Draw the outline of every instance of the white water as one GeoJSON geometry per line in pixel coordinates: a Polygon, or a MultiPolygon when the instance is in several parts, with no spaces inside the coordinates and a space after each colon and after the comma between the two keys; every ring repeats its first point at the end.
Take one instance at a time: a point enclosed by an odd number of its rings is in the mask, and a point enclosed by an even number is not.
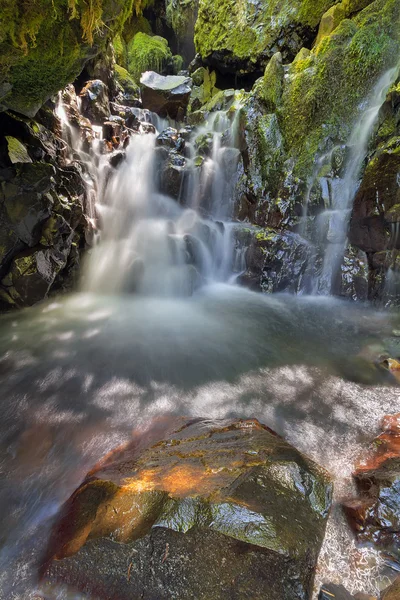
{"type": "MultiPolygon", "coordinates": [[[[88,260],[83,286],[89,293],[71,295],[2,319],[0,331],[0,388],[7,401],[0,404],[1,485],[0,490],[0,600],[24,600],[37,597],[37,568],[54,514],[100,456],[129,438],[133,428],[150,426],[153,417],[168,414],[211,417],[257,417],[331,472],[335,482],[335,505],[323,549],[316,584],[328,579],[345,585],[352,591],[375,592],[387,582],[379,555],[372,550],[357,550],[339,510],[340,495],[352,492],[351,465],[376,433],[381,416],[398,411],[400,391],[388,385],[381,373],[372,368],[369,359],[396,352],[395,341],[386,339],[399,325],[389,314],[381,314],[327,298],[262,296],[226,283],[240,267],[240,253],[233,255],[231,214],[234,184],[235,134],[227,147],[221,144],[227,117],[223,113],[211,120],[203,133],[213,133],[213,149],[201,174],[193,167],[177,202],[157,192],[155,134],[134,136],[125,161],[109,180],[104,159],[91,171],[96,195],[93,217],[101,232],[88,260]]],[[[46,600],[67,597],[59,590],[46,595],[46,600]]],[[[188,162],[194,159],[194,138],[188,144],[188,162]]],[[[166,125],[153,118],[157,128],[166,125]]],[[[71,590],[69,598],[80,597],[71,590]]]]}
{"type": "MultiPolygon", "coordinates": [[[[230,123],[225,113],[216,113],[202,129],[196,131],[187,145],[188,155],[188,174],[180,192],[179,203],[159,191],[157,184],[159,165],[157,161],[157,134],[150,133],[131,137],[125,160],[116,173],[111,173],[102,160],[99,177],[105,182],[96,202],[96,209],[101,225],[100,241],[91,252],[86,266],[83,285],[85,290],[106,293],[136,292],[140,294],[162,296],[187,296],[206,283],[228,281],[233,274],[233,267],[236,262],[232,236],[234,224],[229,222],[233,209],[233,192],[236,181],[236,169],[239,153],[233,146],[221,145],[222,135],[230,131],[230,123]],[[200,135],[209,135],[212,140],[212,154],[205,159],[201,172],[193,165],[195,138],[200,135]]],[[[154,125],[167,127],[167,123],[158,123],[156,115],[150,115],[154,125]]]]}
{"type": "MultiPolygon", "coordinates": [[[[317,218],[317,237],[322,245],[323,251],[322,266],[320,272],[314,278],[312,289],[313,294],[328,295],[332,293],[335,280],[341,266],[347,244],[347,234],[353,201],[357,191],[362,164],[367,154],[368,145],[377,122],[379,111],[385,100],[388,89],[395,80],[398,73],[398,66],[387,71],[377,82],[353,131],[347,144],[349,155],[346,161],[345,171],[342,177],[330,180],[331,188],[326,195],[329,205],[317,218]]],[[[317,163],[320,168],[323,164],[323,160],[330,159],[331,153],[317,163]]]]}

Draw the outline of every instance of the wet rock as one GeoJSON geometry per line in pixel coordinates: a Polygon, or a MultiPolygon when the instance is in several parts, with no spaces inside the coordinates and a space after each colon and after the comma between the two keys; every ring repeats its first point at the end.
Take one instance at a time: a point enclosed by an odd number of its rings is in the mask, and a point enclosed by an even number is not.
{"type": "Polygon", "coordinates": [[[354,600],[354,596],[349,593],[342,585],[328,584],[324,584],[321,588],[319,593],[318,600],[354,600]]]}
{"type": "Polygon", "coordinates": [[[382,591],[381,600],[398,600],[400,597],[400,578],[398,578],[394,583],[393,585],[383,592],[382,591]]]}
{"type": "Polygon", "coordinates": [[[161,177],[160,188],[162,192],[177,200],[180,198],[185,174],[186,161],[184,157],[179,154],[174,150],[169,152],[167,160],[164,162],[161,173],[161,177]]]}
{"type": "Polygon", "coordinates": [[[171,127],[170,127],[163,131],[157,136],[156,143],[158,146],[162,146],[174,149],[178,152],[182,152],[185,146],[185,140],[177,130],[171,127]]]}
{"type": "Polygon", "coordinates": [[[10,305],[14,305],[18,307],[28,306],[40,301],[45,298],[54,282],[57,275],[66,265],[68,256],[70,249],[70,242],[68,239],[63,247],[59,245],[50,249],[35,249],[26,251],[18,255],[13,259],[9,273],[1,282],[0,299],[10,305]]]}
{"type": "Polygon", "coordinates": [[[213,421],[198,419],[172,419],[160,424],[148,437],[138,438],[108,456],[94,468],[64,506],[55,526],[42,573],[44,580],[70,583],[76,589],[105,598],[123,600],[141,597],[145,600],[175,598],[194,600],[200,598],[226,599],[231,598],[305,600],[311,592],[313,574],[331,502],[331,485],[325,472],[258,421],[213,421]]]}
{"type": "Polygon", "coordinates": [[[120,151],[115,153],[111,156],[109,161],[111,166],[115,168],[117,168],[126,158],[126,153],[122,151],[120,151]]]}
{"type": "Polygon", "coordinates": [[[382,423],[383,433],[376,438],[368,455],[359,462],[353,475],[360,493],[360,498],[344,502],[344,510],[350,524],[360,541],[373,543],[400,564],[400,415],[386,416],[382,423]]]}
{"type": "Polygon", "coordinates": [[[309,244],[298,235],[290,232],[281,232],[271,229],[258,230],[252,237],[252,241],[246,253],[246,262],[247,270],[239,279],[240,283],[252,289],[269,293],[276,292],[286,292],[298,293],[303,289],[309,260],[312,252],[309,244]]]}
{"type": "Polygon", "coordinates": [[[355,301],[366,301],[368,297],[369,276],[368,261],[367,255],[359,249],[349,245],[346,250],[341,267],[340,278],[341,278],[339,291],[337,290],[340,295],[355,301]]]}
{"type": "MultiPolygon", "coordinates": [[[[74,262],[79,263],[80,240],[83,235],[83,208],[85,193],[82,170],[77,163],[65,165],[65,144],[39,122],[8,114],[1,116],[0,157],[0,300],[2,307],[19,306],[29,306],[42,299],[59,283],[61,288],[68,275],[67,271],[71,265],[70,258],[73,249],[76,254],[74,262]],[[10,142],[12,150],[11,157],[9,153],[10,142]]],[[[48,119],[46,111],[44,115],[46,124],[58,128],[58,119],[48,119]]]]}
{"type": "Polygon", "coordinates": [[[204,156],[211,156],[213,147],[214,138],[213,134],[212,132],[201,134],[195,138],[195,147],[198,154],[204,156]]]}
{"type": "Polygon", "coordinates": [[[144,107],[164,117],[168,116],[174,119],[182,120],[187,108],[190,96],[192,83],[190,78],[181,76],[162,76],[152,71],[148,71],[142,74],[140,81],[142,88],[142,99],[144,107]]]}
{"type": "Polygon", "coordinates": [[[93,123],[97,125],[100,125],[110,117],[110,107],[108,90],[105,84],[100,80],[94,80],[86,83],[85,87],[81,90],[80,97],[82,102],[81,113],[93,123]]]}

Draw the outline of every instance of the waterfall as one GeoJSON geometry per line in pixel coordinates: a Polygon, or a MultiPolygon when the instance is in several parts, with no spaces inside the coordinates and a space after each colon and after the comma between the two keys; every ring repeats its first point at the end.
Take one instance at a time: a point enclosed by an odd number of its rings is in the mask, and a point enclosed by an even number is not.
{"type": "MultiPolygon", "coordinates": [[[[388,89],[395,79],[398,72],[398,66],[387,71],[378,81],[374,87],[364,111],[354,127],[347,145],[348,155],[344,172],[342,176],[329,180],[329,186],[326,178],[321,178],[320,181],[326,206],[325,210],[319,214],[316,220],[316,232],[317,244],[322,251],[322,264],[318,270],[314,267],[312,286],[312,293],[319,295],[330,295],[333,291],[335,280],[341,266],[347,244],[347,232],[352,209],[352,204],[358,188],[361,168],[367,153],[369,141],[376,125],[380,109],[385,100],[388,89]]],[[[332,152],[318,160],[319,169],[331,158],[332,152]]]]}
{"type": "MultiPolygon", "coordinates": [[[[160,169],[158,157],[158,134],[169,125],[150,112],[150,118],[156,132],[143,131],[131,136],[125,159],[115,171],[102,156],[99,161],[99,179],[105,183],[99,187],[96,210],[100,226],[99,240],[90,253],[85,269],[83,286],[85,290],[106,293],[120,293],[133,292],[147,295],[170,296],[188,296],[205,283],[228,281],[237,262],[234,256],[232,213],[239,150],[235,147],[230,122],[225,112],[213,113],[204,126],[192,132],[186,144],[186,166],[178,201],[161,192],[158,177],[160,169]],[[206,146],[202,167],[196,165],[196,144],[200,138],[206,146]]],[[[139,111],[139,120],[144,120],[144,111],[139,111]]]]}

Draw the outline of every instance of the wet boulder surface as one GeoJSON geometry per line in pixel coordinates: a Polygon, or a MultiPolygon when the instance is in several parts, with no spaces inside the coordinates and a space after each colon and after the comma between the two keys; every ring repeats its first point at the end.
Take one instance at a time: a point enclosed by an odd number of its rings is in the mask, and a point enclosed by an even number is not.
{"type": "Polygon", "coordinates": [[[181,76],[163,76],[151,71],[146,71],[141,77],[140,81],[142,88],[142,98],[143,106],[151,111],[156,113],[163,117],[169,116],[174,119],[182,119],[186,111],[190,97],[192,82],[191,77],[181,76]]]}
{"type": "Polygon", "coordinates": [[[216,421],[182,418],[169,421],[145,439],[139,438],[112,453],[94,468],[64,506],[56,522],[42,569],[43,581],[49,583],[63,583],[102,599],[206,599],[245,598],[269,600],[307,600],[311,591],[314,572],[331,503],[332,486],[328,474],[257,420],[236,420],[216,421]]]}
{"type": "Polygon", "coordinates": [[[348,518],[350,525],[356,533],[359,541],[375,544],[395,561],[400,564],[400,414],[392,416],[385,417],[382,424],[383,432],[374,440],[370,454],[359,462],[354,473],[354,477],[360,494],[359,498],[344,503],[344,510],[348,518]]]}

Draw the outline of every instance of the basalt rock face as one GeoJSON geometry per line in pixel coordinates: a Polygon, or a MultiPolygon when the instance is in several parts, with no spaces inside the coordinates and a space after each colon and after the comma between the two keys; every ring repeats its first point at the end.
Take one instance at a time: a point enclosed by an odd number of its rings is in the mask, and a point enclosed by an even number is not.
{"type": "Polygon", "coordinates": [[[360,498],[346,502],[343,507],[350,523],[360,541],[371,542],[391,556],[400,564],[400,415],[387,416],[383,421],[383,433],[375,440],[370,454],[358,464],[354,473],[354,477],[360,492],[360,498]]]}
{"type": "Polygon", "coordinates": [[[400,240],[397,234],[400,224],[400,188],[398,184],[400,169],[400,84],[396,83],[389,90],[386,101],[381,110],[378,128],[369,153],[363,178],[354,202],[350,226],[350,238],[353,243],[364,251],[368,253],[371,270],[370,278],[371,298],[381,297],[384,293],[385,278],[389,268],[398,269],[397,260],[400,240]]]}
{"type": "Polygon", "coordinates": [[[43,569],[43,580],[62,582],[101,598],[124,600],[139,597],[147,600],[170,598],[192,599],[259,598],[275,600],[306,600],[311,590],[314,569],[322,540],[331,501],[331,484],[326,473],[267,428],[256,421],[217,421],[176,419],[166,423],[148,439],[138,439],[113,453],[95,468],[66,503],[55,526],[43,569]]]}
{"type": "Polygon", "coordinates": [[[53,132],[40,122],[6,113],[0,115],[2,134],[0,138],[0,219],[1,223],[0,244],[0,301],[3,306],[28,306],[44,298],[52,287],[63,287],[71,284],[78,264],[80,250],[84,244],[84,219],[83,215],[85,195],[80,164],[65,162],[65,143],[58,137],[60,124],[48,108],[41,111],[41,121],[53,127],[53,132]]]}

